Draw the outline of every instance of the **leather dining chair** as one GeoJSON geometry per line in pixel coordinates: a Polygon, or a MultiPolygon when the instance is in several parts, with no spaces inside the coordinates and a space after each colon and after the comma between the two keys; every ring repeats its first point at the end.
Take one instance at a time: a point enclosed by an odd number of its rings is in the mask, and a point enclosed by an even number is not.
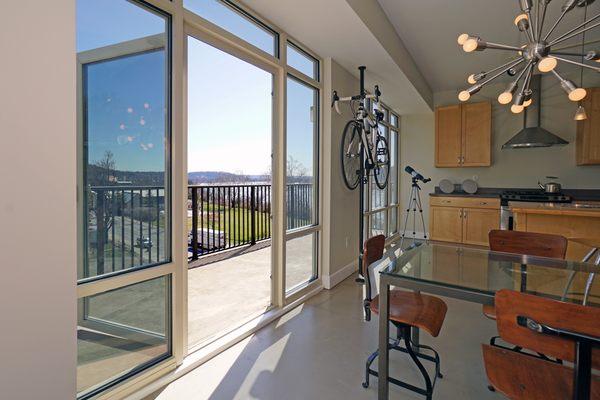
{"type": "MultiPolygon", "coordinates": [[[[439,355],[432,347],[424,345],[416,345],[411,342],[412,328],[420,328],[427,332],[434,337],[438,336],[446,315],[447,307],[443,300],[436,297],[418,293],[395,289],[390,292],[389,300],[390,322],[397,328],[397,336],[389,343],[389,348],[408,354],[419,370],[425,382],[425,388],[419,387],[397,379],[390,377],[389,382],[425,396],[428,400],[432,398],[433,391],[437,378],[442,378],[439,355]],[[419,359],[426,360],[435,363],[435,376],[432,382],[428,373],[419,359]],[[433,355],[413,351],[415,347],[421,350],[429,350],[433,355]]],[[[378,275],[374,263],[382,258],[384,252],[385,236],[379,235],[367,240],[364,245],[363,270],[361,272],[365,279],[364,303],[368,309],[375,314],[379,314],[378,275]]],[[[370,375],[377,376],[377,372],[371,369],[371,365],[378,356],[378,351],[374,351],[368,358],[366,363],[364,388],[368,388],[370,375]]],[[[370,313],[366,312],[366,319],[370,321],[370,313]]]]}
{"type": "Polygon", "coordinates": [[[489,382],[497,391],[514,400],[577,400],[600,399],[600,376],[594,374],[592,370],[600,368],[600,308],[568,303],[506,289],[497,292],[495,298],[498,331],[502,339],[534,352],[540,353],[570,362],[561,364],[528,354],[486,344],[482,345],[485,368],[489,382]]]}
{"type": "MultiPolygon", "coordinates": [[[[508,230],[493,230],[489,232],[489,238],[490,250],[494,251],[541,257],[557,258],[564,259],[566,254],[568,242],[565,237],[558,235],[516,231],[508,230]]],[[[496,314],[494,305],[483,305],[483,314],[487,317],[494,320],[496,319],[496,314]]],[[[497,337],[493,337],[490,341],[490,345],[494,345],[497,337]]]]}

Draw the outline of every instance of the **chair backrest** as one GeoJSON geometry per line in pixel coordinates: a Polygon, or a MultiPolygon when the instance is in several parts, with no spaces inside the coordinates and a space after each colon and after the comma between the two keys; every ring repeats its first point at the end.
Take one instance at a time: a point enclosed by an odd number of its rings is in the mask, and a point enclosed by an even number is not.
{"type": "Polygon", "coordinates": [[[507,230],[493,230],[489,232],[490,250],[495,251],[534,256],[564,259],[566,254],[568,241],[565,237],[558,235],[507,230]]]}
{"type": "Polygon", "coordinates": [[[385,235],[378,235],[367,239],[364,243],[363,256],[363,260],[361,273],[366,281],[366,286],[365,297],[368,301],[372,299],[373,292],[378,286],[376,281],[377,277],[372,268],[369,268],[373,263],[381,259],[384,253],[385,243],[385,235]]]}
{"type": "MultiPolygon", "coordinates": [[[[600,337],[600,308],[571,303],[567,303],[506,289],[497,292],[495,296],[496,321],[499,334],[502,339],[512,344],[555,358],[573,362],[575,357],[575,348],[574,341],[565,338],[539,333],[517,324],[517,317],[521,316],[533,319],[537,322],[555,328],[568,330],[595,337],[600,337]]],[[[596,348],[593,353],[592,362],[595,368],[600,368],[600,349],[596,348]]]]}

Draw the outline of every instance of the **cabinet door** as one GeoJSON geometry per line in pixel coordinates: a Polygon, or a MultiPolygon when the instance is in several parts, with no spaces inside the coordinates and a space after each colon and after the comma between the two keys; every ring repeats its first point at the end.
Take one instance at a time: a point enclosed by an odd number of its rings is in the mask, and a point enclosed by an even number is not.
{"type": "Polygon", "coordinates": [[[589,89],[588,96],[584,99],[583,104],[586,110],[587,120],[582,121],[578,121],[577,132],[577,165],[584,165],[600,164],[600,88],[589,89]]]}
{"type": "Polygon", "coordinates": [[[462,209],[451,207],[442,207],[432,206],[430,209],[430,233],[431,239],[436,240],[450,242],[460,243],[462,238],[462,230],[461,217],[462,209]]]}
{"type": "Polygon", "coordinates": [[[453,106],[438,107],[435,112],[436,136],[435,167],[459,167],[461,159],[462,134],[461,121],[461,105],[451,105],[453,106]]]}
{"type": "Polygon", "coordinates": [[[462,166],[468,167],[483,166],[491,166],[491,122],[492,118],[491,111],[491,103],[487,102],[469,103],[462,105],[462,166]]]}
{"type": "Polygon", "coordinates": [[[500,215],[499,210],[491,209],[464,209],[463,216],[463,243],[476,245],[489,246],[488,236],[490,231],[494,229],[499,229],[499,223],[500,215]]]}

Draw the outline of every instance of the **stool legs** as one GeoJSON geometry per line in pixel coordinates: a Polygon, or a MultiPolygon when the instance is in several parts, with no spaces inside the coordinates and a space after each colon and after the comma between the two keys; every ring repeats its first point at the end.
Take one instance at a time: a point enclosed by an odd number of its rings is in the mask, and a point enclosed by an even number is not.
{"type": "MultiPolygon", "coordinates": [[[[434,349],[429,346],[423,345],[413,345],[411,341],[411,327],[406,325],[397,324],[398,333],[397,338],[388,344],[389,348],[403,352],[408,354],[416,365],[422,375],[425,382],[425,388],[421,388],[396,379],[391,377],[389,378],[389,382],[405,388],[423,395],[429,400],[432,398],[433,390],[436,382],[438,378],[443,378],[440,368],[440,359],[439,355],[434,349]],[[423,359],[435,363],[435,377],[432,381],[427,371],[419,359],[423,359]],[[414,352],[413,347],[420,349],[431,351],[433,356],[419,352],[414,352]]],[[[363,388],[368,388],[370,381],[370,375],[378,376],[377,372],[371,369],[372,364],[378,356],[378,351],[376,351],[367,358],[365,369],[365,380],[362,384],[363,388]]]]}

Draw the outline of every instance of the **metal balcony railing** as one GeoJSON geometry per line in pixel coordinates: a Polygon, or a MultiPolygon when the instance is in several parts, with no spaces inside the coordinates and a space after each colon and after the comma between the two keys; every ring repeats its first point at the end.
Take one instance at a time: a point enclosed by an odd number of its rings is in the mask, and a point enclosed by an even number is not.
{"type": "MultiPolygon", "coordinates": [[[[170,254],[166,237],[168,220],[165,214],[165,189],[161,186],[114,185],[88,187],[85,208],[87,213],[86,228],[84,236],[84,277],[93,276],[163,262],[170,254]]],[[[267,184],[243,185],[189,185],[188,190],[188,254],[192,261],[203,255],[251,244],[271,238],[271,186],[267,184]]],[[[286,185],[287,230],[310,225],[314,219],[314,193],[312,184],[299,183],[286,185]]]]}

